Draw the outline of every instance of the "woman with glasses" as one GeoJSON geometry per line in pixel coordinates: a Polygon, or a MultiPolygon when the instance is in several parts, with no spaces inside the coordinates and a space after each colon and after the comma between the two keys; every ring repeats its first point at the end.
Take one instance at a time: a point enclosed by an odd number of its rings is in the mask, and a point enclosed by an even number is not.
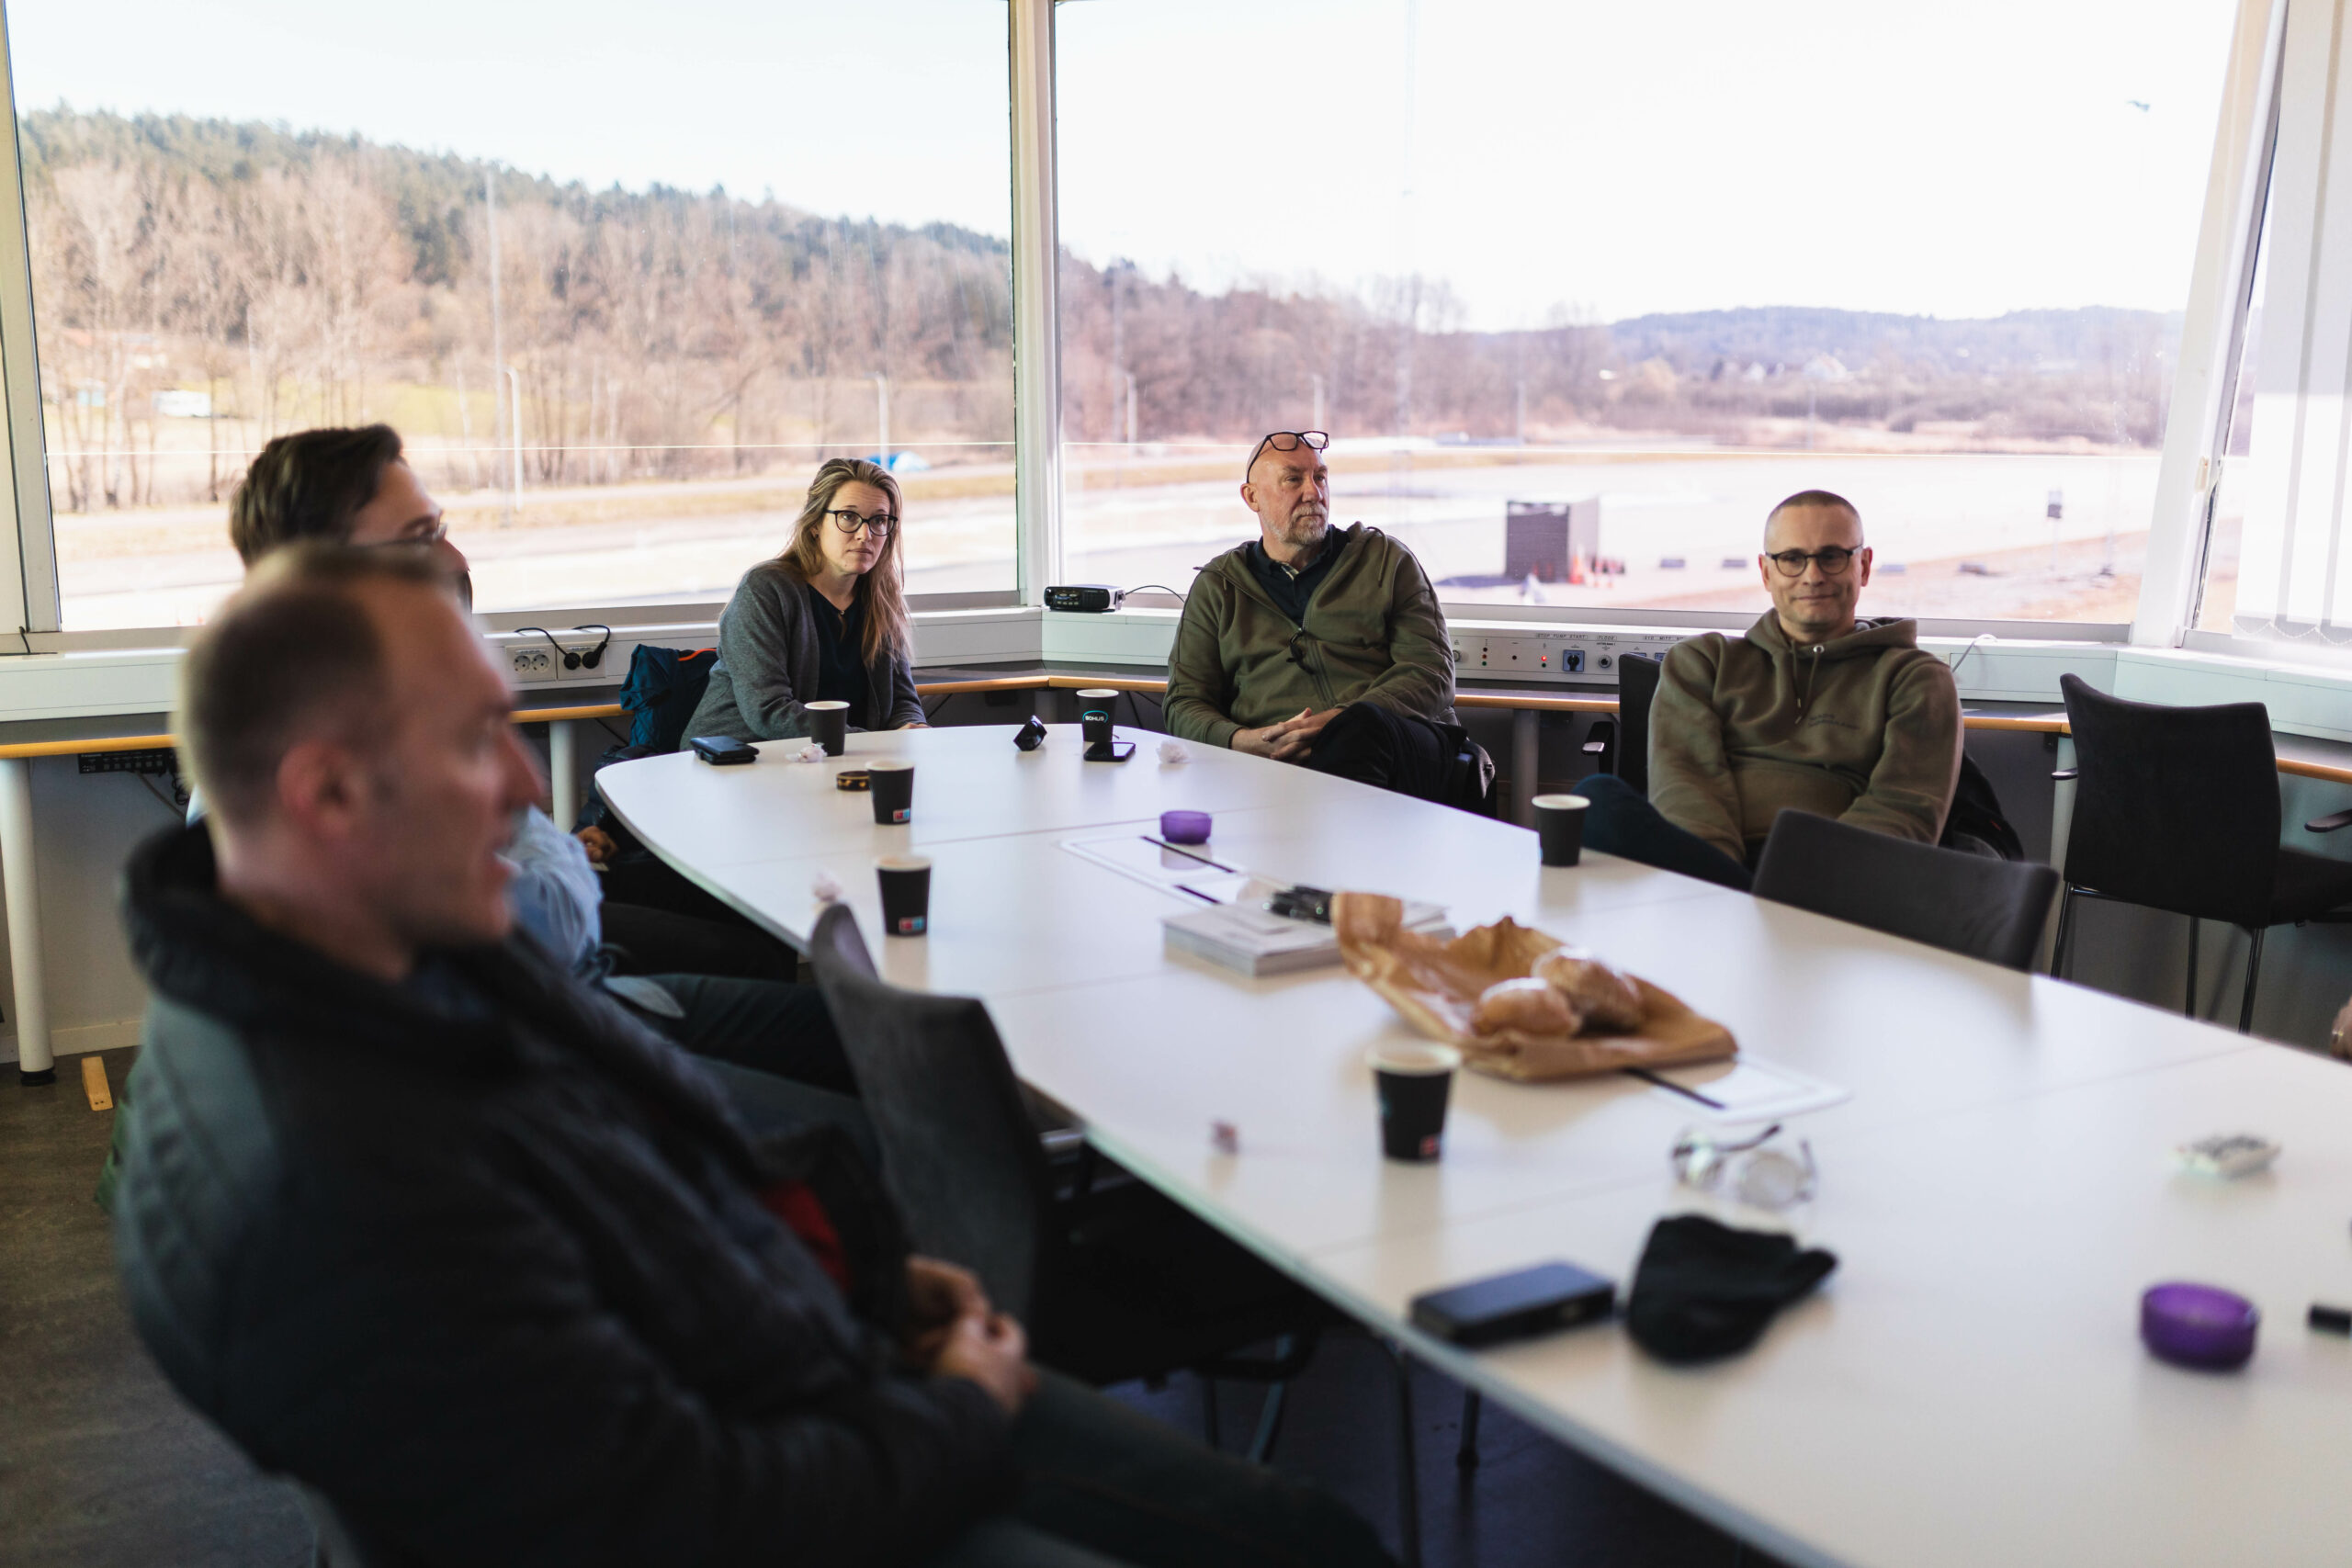
{"type": "Polygon", "coordinates": [[[784,551],[747,571],[719,621],[718,660],[684,737],[726,736],[754,742],[809,735],[807,703],[845,701],[850,728],[872,730],[921,727],[925,717],[914,689],[899,541],[903,500],[889,471],[864,459],[836,458],[820,466],[784,551]]]}

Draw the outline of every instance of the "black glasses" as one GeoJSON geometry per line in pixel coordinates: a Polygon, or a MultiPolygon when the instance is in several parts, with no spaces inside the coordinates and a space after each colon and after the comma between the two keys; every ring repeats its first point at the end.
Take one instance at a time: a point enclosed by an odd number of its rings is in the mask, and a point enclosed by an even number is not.
{"type": "Polygon", "coordinates": [[[1277,452],[1289,452],[1303,447],[1319,452],[1327,448],[1329,439],[1329,434],[1318,431],[1305,432],[1275,432],[1264,436],[1254,449],[1245,468],[1245,480],[1254,466],[1256,458],[1270,447],[1277,452]]]}
{"type": "Polygon", "coordinates": [[[869,517],[862,515],[854,509],[829,510],[826,514],[842,534],[854,536],[863,527],[876,540],[887,539],[895,528],[898,520],[887,513],[878,513],[869,517]]]}
{"type": "Polygon", "coordinates": [[[1818,563],[1825,576],[1835,577],[1844,574],[1860,550],[1842,547],[1826,547],[1815,551],[1789,550],[1769,554],[1768,558],[1782,576],[1792,578],[1804,576],[1810,563],[1818,563]]]}

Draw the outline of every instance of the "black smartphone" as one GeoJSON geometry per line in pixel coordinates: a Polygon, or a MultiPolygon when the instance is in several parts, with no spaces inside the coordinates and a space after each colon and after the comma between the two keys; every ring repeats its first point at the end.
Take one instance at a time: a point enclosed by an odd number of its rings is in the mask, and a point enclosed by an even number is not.
{"type": "Polygon", "coordinates": [[[747,764],[755,761],[759,753],[757,748],[742,740],[729,737],[708,736],[693,738],[689,742],[693,750],[703,761],[718,766],[747,764]]]}
{"type": "Polygon", "coordinates": [[[1606,1318],[1614,1312],[1614,1282],[1570,1264],[1555,1262],[1422,1294],[1408,1303],[1412,1325],[1451,1344],[1476,1348],[1544,1334],[1606,1318]]]}

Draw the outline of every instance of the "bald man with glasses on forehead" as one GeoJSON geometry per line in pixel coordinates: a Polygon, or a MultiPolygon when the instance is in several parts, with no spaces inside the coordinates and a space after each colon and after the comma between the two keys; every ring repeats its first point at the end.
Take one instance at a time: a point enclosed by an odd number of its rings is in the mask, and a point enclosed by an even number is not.
{"type": "Polygon", "coordinates": [[[1432,587],[1410,549],[1367,525],[1331,528],[1325,433],[1283,431],[1262,437],[1247,463],[1239,497],[1258,519],[1260,534],[1203,567],[1187,598],[1171,653],[1165,710],[1170,729],[1180,738],[1285,761],[1433,801],[1478,809],[1492,767],[1457,723],[1453,707],[1454,671],[1450,637],[1432,587]]]}
{"type": "Polygon", "coordinates": [[[1808,490],[1783,500],[1769,515],[1758,569],[1774,606],[1740,638],[1710,633],[1678,645],[1665,660],[1649,722],[1649,797],[1605,774],[1578,786],[1593,802],[1586,838],[1595,848],[1745,890],[1755,858],[1781,810],[1799,809],[1915,841],[1935,844],[1943,831],[1961,767],[1962,721],[1954,678],[1939,658],[1917,648],[1916,621],[1860,619],[1856,607],[1873,564],[1858,510],[1845,497],[1808,490]]]}

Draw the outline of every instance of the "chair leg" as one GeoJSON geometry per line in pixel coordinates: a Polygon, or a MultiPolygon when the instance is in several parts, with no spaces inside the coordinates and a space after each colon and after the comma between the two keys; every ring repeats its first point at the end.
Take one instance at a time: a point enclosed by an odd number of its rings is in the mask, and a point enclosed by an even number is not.
{"type": "Polygon", "coordinates": [[[1221,1437],[1216,1382],[1213,1377],[1202,1374],[1199,1378],[1202,1391],[1204,1439],[1212,1450],[1221,1449],[1221,1437]]]}
{"type": "Polygon", "coordinates": [[[1465,1472],[1475,1470],[1480,1461],[1478,1444],[1478,1429],[1483,1405],[1482,1395],[1476,1390],[1465,1390],[1461,1420],[1461,1433],[1455,1461],[1458,1469],[1465,1472]]]}
{"type": "Polygon", "coordinates": [[[2057,933],[2052,945],[2052,973],[2058,978],[2068,978],[2071,958],[2071,942],[2074,928],[2073,884],[2062,881],[2062,886],[2057,933]]]}
{"type": "Polygon", "coordinates": [[[1399,1449],[1398,1522],[1400,1536],[1400,1556],[1406,1568],[1421,1568],[1421,1547],[1418,1495],[1418,1466],[1410,1360],[1400,1343],[1383,1341],[1396,1370],[1397,1385],[1399,1449]]]}
{"type": "Polygon", "coordinates": [[[1247,1456],[1249,1462],[1261,1465],[1267,1463],[1280,1429],[1284,1411],[1287,1382],[1278,1382],[1269,1385],[1247,1456]]]}
{"type": "Polygon", "coordinates": [[[2267,931],[2262,928],[2250,931],[2250,946],[2238,1030],[2243,1034],[2249,1033],[2255,1003],[2258,968],[2267,931]]]}
{"type": "Polygon", "coordinates": [[[2188,937],[2188,957],[2186,986],[2185,1016],[2193,1019],[2197,1016],[2196,1004],[2197,974],[2199,960],[2199,942],[2201,920],[2190,916],[2188,937]]]}

